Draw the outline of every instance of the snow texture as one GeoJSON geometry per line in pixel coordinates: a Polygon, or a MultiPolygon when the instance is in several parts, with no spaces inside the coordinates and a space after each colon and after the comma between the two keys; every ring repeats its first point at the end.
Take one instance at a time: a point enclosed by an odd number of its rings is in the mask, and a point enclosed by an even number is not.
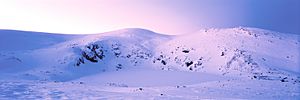
{"type": "Polygon", "coordinates": [[[170,99],[172,100],[215,99],[300,99],[300,36],[293,34],[285,34],[256,28],[240,27],[235,28],[219,29],[203,29],[195,33],[173,36],[159,34],[148,30],[135,28],[118,30],[104,33],[89,35],[67,35],[47,33],[9,30],[0,30],[0,99],[5,99],[9,100],[16,99],[170,99]]]}

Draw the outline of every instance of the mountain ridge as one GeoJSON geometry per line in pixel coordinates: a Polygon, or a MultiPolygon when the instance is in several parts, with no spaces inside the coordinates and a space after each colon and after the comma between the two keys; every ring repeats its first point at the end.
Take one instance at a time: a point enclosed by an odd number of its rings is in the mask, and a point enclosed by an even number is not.
{"type": "MultiPolygon", "coordinates": [[[[290,68],[282,68],[299,74],[298,67],[300,63],[296,61],[299,59],[299,53],[297,53],[297,44],[299,44],[299,39],[298,41],[293,37],[279,35],[278,36],[270,31],[253,28],[237,27],[239,28],[215,29],[202,30],[196,33],[183,36],[182,35],[176,36],[163,35],[148,30],[137,28],[122,29],[101,34],[85,35],[78,35],[79,37],[72,38],[68,40],[65,40],[56,45],[51,46],[50,49],[32,50],[33,56],[56,55],[50,52],[60,52],[65,54],[69,54],[68,58],[73,60],[65,62],[66,63],[79,66],[89,62],[90,64],[101,61],[103,59],[110,59],[103,62],[106,63],[110,66],[116,66],[119,59],[122,62],[127,62],[122,65],[130,66],[136,66],[143,63],[152,64],[160,69],[175,70],[180,69],[193,71],[200,70],[207,71],[212,70],[212,74],[219,70],[225,71],[223,74],[229,69],[224,66],[236,66],[240,70],[255,70],[251,67],[264,66],[269,66],[273,67],[276,66],[280,68],[284,66],[290,66],[290,68]],[[287,60],[283,57],[276,57],[280,59],[275,62],[280,62],[279,66],[275,65],[272,65],[273,61],[269,56],[273,56],[273,50],[269,50],[268,48],[276,48],[285,52],[287,49],[277,47],[273,42],[274,42],[283,43],[281,46],[289,46],[289,50],[293,50],[294,56],[290,53],[286,52],[281,53],[274,51],[278,54],[287,56],[292,60],[287,60]],[[211,66],[215,66],[215,69],[202,69],[203,65],[211,66]],[[265,58],[261,57],[257,54],[267,54],[265,58]],[[267,59],[271,59],[271,63],[265,63],[267,59]],[[254,48],[262,48],[258,52],[254,48]],[[235,63],[244,65],[246,69],[235,63]],[[283,59],[288,62],[279,61],[283,59]],[[258,47],[261,45],[265,45],[264,47],[258,47]],[[232,40],[239,41],[237,42],[232,42],[232,40]],[[290,42],[295,42],[295,44],[291,44],[290,42]],[[178,50],[182,48],[182,52],[178,50]],[[192,55],[188,54],[190,53],[195,53],[192,55]],[[202,55],[201,57],[194,55],[202,55]],[[287,45],[286,44],[288,40],[289,44],[287,45]],[[245,57],[247,58],[241,58],[241,56],[245,57]],[[231,58],[233,57],[239,57],[237,58],[231,58]],[[73,59],[79,59],[77,61],[73,59]],[[204,58],[207,61],[203,61],[204,58]]],[[[58,55],[49,60],[42,58],[34,58],[37,59],[43,59],[46,61],[40,60],[37,61],[56,63],[51,60],[62,56],[58,55]]],[[[94,66],[99,66],[106,67],[103,65],[93,65],[94,66]]],[[[69,35],[61,35],[65,37],[69,35]]],[[[86,66],[90,66],[88,63],[86,66]]]]}
{"type": "MultiPolygon", "coordinates": [[[[31,89],[38,93],[45,93],[39,89],[41,88],[52,93],[53,89],[63,91],[63,94],[70,95],[74,93],[69,91],[69,87],[79,93],[92,94],[89,90],[98,91],[103,91],[100,93],[116,93],[126,97],[138,92],[141,97],[146,98],[150,95],[156,97],[156,90],[161,91],[167,91],[170,100],[178,95],[182,95],[186,99],[190,99],[190,96],[198,96],[200,95],[207,96],[207,92],[212,91],[218,94],[218,98],[229,97],[250,98],[246,96],[235,96],[239,93],[255,96],[255,98],[263,98],[267,96],[274,98],[278,96],[291,98],[296,97],[300,97],[299,92],[296,88],[300,83],[300,56],[299,51],[300,45],[299,35],[292,35],[254,28],[236,27],[238,28],[214,29],[208,29],[197,31],[199,32],[183,35],[165,35],[153,32],[148,30],[136,28],[126,29],[96,34],[84,35],[75,35],[46,34],[39,35],[38,31],[34,35],[19,31],[21,35],[16,35],[7,33],[0,33],[3,39],[0,40],[0,89],[21,94],[25,94],[21,91],[15,91],[15,87],[19,87],[20,83],[24,83],[25,90],[31,89]],[[263,91],[270,94],[260,94],[256,91],[263,91]],[[199,91],[207,90],[209,86],[209,91],[205,91],[198,95],[199,91]],[[273,90],[258,88],[262,86],[273,90]],[[228,93],[225,91],[233,91],[228,93]]],[[[163,96],[166,94],[161,92],[158,96],[163,96]]],[[[75,98],[81,96],[76,94],[75,98]]]]}

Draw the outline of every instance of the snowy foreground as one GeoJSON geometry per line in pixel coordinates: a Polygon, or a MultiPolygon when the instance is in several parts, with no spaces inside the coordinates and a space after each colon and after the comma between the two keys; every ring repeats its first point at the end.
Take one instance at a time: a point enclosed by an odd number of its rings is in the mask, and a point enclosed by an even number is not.
{"type": "Polygon", "coordinates": [[[0,100],[28,99],[118,99],[156,99],[186,100],[203,99],[277,99],[300,100],[300,35],[286,34],[260,29],[239,27],[238,28],[201,30],[195,33],[176,36],[171,36],[159,34],[148,30],[140,29],[125,29],[105,33],[90,35],[66,35],[45,33],[8,30],[0,30],[0,100]]]}

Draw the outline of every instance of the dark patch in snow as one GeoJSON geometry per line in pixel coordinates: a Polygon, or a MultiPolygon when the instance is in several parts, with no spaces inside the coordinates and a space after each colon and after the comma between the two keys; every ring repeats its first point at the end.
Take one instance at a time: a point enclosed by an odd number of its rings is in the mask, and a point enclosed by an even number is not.
{"type": "Polygon", "coordinates": [[[189,61],[191,62],[185,62],[186,66],[188,67],[193,64],[193,61],[189,61]]]}
{"type": "Polygon", "coordinates": [[[168,64],[165,62],[167,61],[162,60],[161,59],[161,63],[164,65],[168,64]]]}
{"type": "Polygon", "coordinates": [[[224,56],[226,54],[223,52],[221,52],[221,56],[224,56]]]}
{"type": "Polygon", "coordinates": [[[191,52],[188,50],[183,50],[182,52],[187,53],[191,52]]]}

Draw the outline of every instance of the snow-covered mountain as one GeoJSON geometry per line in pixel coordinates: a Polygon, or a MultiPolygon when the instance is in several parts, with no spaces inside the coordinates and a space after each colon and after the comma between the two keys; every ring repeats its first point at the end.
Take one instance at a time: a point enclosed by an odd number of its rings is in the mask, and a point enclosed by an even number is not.
{"type": "Polygon", "coordinates": [[[0,97],[7,98],[18,96],[25,98],[46,94],[40,98],[45,98],[47,94],[42,91],[34,90],[43,86],[50,89],[43,89],[52,93],[54,89],[64,93],[59,93],[60,97],[49,97],[58,99],[69,98],[87,98],[89,93],[88,89],[93,91],[104,90],[98,95],[94,93],[92,97],[100,98],[105,97],[109,97],[116,94],[122,98],[112,97],[121,99],[142,97],[146,98],[151,97],[161,99],[182,99],[217,98],[251,98],[254,96],[257,98],[284,98],[295,99],[300,97],[299,87],[300,83],[300,35],[286,34],[255,28],[237,27],[239,28],[217,29],[205,29],[194,33],[174,36],[159,34],[148,30],[135,28],[118,30],[99,34],[85,35],[66,35],[46,33],[8,30],[0,30],[0,76],[1,82],[0,89],[5,89],[11,92],[19,92],[8,87],[19,86],[18,82],[24,82],[24,84],[36,84],[33,86],[28,86],[23,92],[32,89],[38,94],[7,94],[8,92],[0,93],[0,97]],[[71,90],[61,87],[75,87],[77,81],[81,85],[72,91],[84,92],[87,95],[73,96],[71,90]],[[209,90],[202,92],[197,91],[206,88],[211,88],[216,94],[209,94],[209,90]],[[274,90],[262,89],[257,87],[258,85],[273,88],[278,87],[274,90]],[[266,94],[254,94],[258,91],[271,92],[266,94]],[[183,94],[188,91],[192,90],[190,95],[183,94]],[[54,83],[59,87],[52,87],[54,83]],[[84,89],[82,85],[89,88],[84,89]],[[250,95],[245,93],[255,93],[250,95]],[[243,82],[249,82],[247,85],[243,82]],[[99,95],[104,93],[108,95],[99,95]],[[240,95],[234,95],[240,93],[240,95]]]}

